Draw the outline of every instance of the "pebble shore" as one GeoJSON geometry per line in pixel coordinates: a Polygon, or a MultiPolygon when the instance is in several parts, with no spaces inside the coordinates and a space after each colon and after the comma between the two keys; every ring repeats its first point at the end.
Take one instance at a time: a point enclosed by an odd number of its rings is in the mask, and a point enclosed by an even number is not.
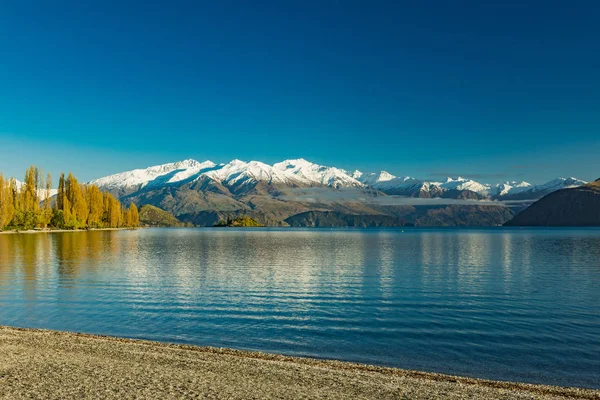
{"type": "Polygon", "coordinates": [[[215,399],[554,399],[600,399],[600,391],[492,381],[334,361],[317,360],[227,349],[188,346],[54,331],[0,327],[0,399],[182,399],[192,398],[215,399]]]}

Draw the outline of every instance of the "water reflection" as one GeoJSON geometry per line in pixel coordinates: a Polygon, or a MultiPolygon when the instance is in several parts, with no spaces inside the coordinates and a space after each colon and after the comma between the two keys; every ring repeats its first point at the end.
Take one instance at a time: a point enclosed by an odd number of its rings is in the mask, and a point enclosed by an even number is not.
{"type": "Polygon", "coordinates": [[[181,230],[100,231],[79,233],[20,235],[0,235],[0,324],[70,330],[206,345],[225,346],[332,358],[501,379],[599,387],[600,318],[600,230],[401,230],[181,230]]]}

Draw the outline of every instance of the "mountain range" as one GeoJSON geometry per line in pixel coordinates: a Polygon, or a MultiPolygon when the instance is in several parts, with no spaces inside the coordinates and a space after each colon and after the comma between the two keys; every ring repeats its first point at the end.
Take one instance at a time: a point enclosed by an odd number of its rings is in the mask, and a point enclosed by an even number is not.
{"type": "Polygon", "coordinates": [[[574,178],[557,178],[541,185],[532,185],[526,182],[501,182],[489,184],[462,177],[449,177],[440,181],[423,180],[407,176],[395,176],[385,171],[375,172],[348,171],[340,168],[317,165],[304,159],[287,160],[271,165],[257,161],[244,162],[239,160],[218,164],[209,161],[199,162],[192,159],[119,173],[88,182],[117,196],[123,201],[132,201],[139,205],[150,204],[169,211],[182,221],[199,225],[211,224],[224,216],[249,215],[267,225],[301,225],[305,219],[292,217],[310,212],[311,221],[321,213],[334,213],[318,220],[331,221],[331,225],[339,225],[339,221],[358,221],[360,226],[369,226],[369,218],[379,224],[452,225],[497,225],[505,223],[518,211],[544,196],[557,190],[584,185],[584,181],[574,178]],[[362,215],[362,219],[344,217],[362,215]],[[388,216],[388,223],[380,222],[388,216]]]}

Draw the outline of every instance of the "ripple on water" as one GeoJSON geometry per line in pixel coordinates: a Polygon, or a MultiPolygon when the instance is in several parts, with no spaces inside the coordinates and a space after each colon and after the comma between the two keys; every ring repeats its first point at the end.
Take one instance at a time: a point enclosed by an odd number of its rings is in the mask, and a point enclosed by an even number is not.
{"type": "Polygon", "coordinates": [[[600,388],[600,229],[515,230],[501,229],[465,230],[408,229],[404,234],[394,230],[297,230],[241,231],[185,229],[179,230],[149,230],[40,235],[0,235],[0,324],[86,332],[201,345],[221,346],[354,361],[496,379],[600,388]]]}

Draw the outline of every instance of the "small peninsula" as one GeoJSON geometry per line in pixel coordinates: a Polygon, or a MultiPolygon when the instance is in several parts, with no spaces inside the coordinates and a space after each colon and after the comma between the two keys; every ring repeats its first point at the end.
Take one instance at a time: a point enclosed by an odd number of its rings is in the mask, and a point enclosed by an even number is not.
{"type": "Polygon", "coordinates": [[[159,208],[152,205],[147,204],[142,206],[139,211],[139,216],[140,224],[145,227],[183,227],[187,225],[179,220],[174,216],[170,213],[164,210],[159,208]]]}
{"type": "Polygon", "coordinates": [[[265,227],[255,220],[247,216],[242,216],[233,219],[227,218],[227,220],[221,220],[213,227],[265,227]]]}

